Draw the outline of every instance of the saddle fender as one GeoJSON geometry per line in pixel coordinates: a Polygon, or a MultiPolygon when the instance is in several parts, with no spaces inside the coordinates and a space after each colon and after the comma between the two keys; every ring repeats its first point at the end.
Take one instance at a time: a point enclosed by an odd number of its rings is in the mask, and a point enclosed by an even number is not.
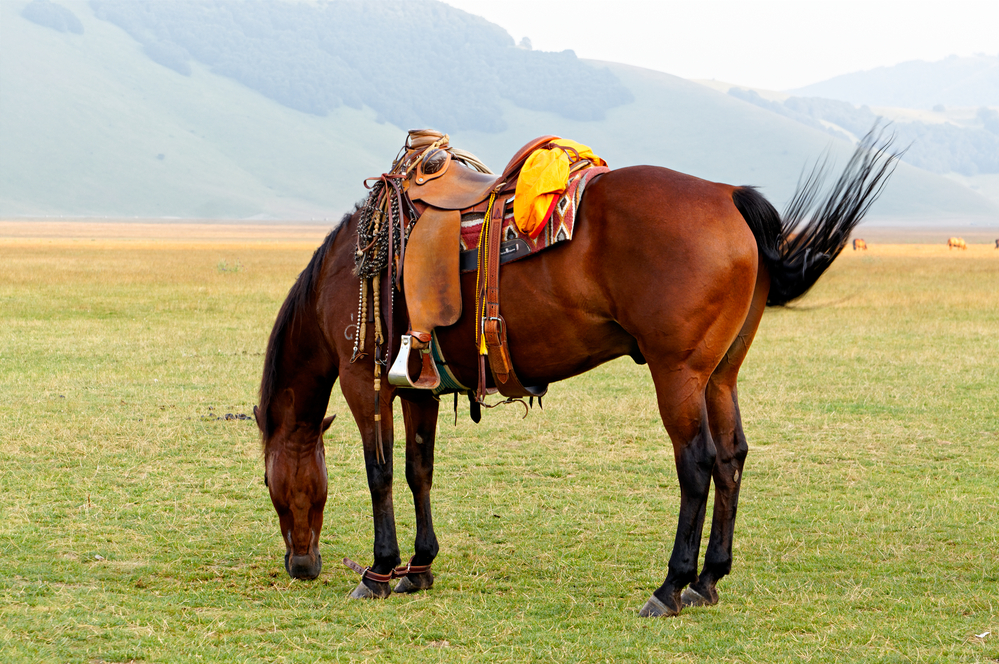
{"type": "Polygon", "coordinates": [[[417,221],[407,242],[405,260],[403,266],[403,286],[406,297],[411,331],[429,333],[435,328],[453,325],[459,318],[462,311],[460,281],[460,228],[461,216],[459,211],[428,207],[417,221]]]}

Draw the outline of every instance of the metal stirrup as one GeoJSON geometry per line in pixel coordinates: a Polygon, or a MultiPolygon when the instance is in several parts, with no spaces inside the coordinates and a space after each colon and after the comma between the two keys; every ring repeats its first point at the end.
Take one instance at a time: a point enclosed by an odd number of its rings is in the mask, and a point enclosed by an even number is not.
{"type": "MultiPolygon", "coordinates": [[[[415,382],[410,376],[408,364],[412,350],[412,335],[406,334],[401,336],[400,351],[389,370],[388,379],[389,383],[396,386],[423,389],[435,389],[440,385],[441,379],[432,355],[430,345],[420,351],[422,358],[422,369],[420,375],[415,382]]],[[[431,339],[430,344],[434,343],[431,339]]]]}

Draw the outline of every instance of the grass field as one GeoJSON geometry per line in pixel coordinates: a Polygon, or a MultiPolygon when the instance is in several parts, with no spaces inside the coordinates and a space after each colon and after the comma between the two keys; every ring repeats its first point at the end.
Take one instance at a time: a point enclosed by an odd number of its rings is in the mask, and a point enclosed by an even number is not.
{"type": "MultiPolygon", "coordinates": [[[[488,411],[478,426],[441,408],[434,518],[442,547],[431,592],[381,601],[347,601],[357,576],[336,562],[345,555],[364,562],[371,558],[371,518],[358,437],[337,390],[329,411],[342,414],[326,436],[331,492],[321,544],[326,566],[317,582],[290,581],[282,567],[284,549],[263,481],[258,432],[252,420],[224,419],[253,410],[268,335],[278,307],[325,231],[306,226],[284,236],[261,227],[151,228],[84,227],[41,233],[8,224],[0,227],[0,657],[5,662],[804,662],[999,662],[999,251],[979,243],[960,253],[939,245],[873,245],[868,252],[847,252],[796,308],[768,311],[742,374],[740,397],[750,448],[736,532],[734,572],[720,584],[722,603],[663,620],[639,620],[636,612],[663,578],[675,528],[678,497],[671,449],[658,418],[647,370],[624,359],[552,388],[544,407],[522,421],[517,408],[488,411]]],[[[399,474],[395,505],[404,559],[412,550],[414,524],[410,495],[399,474]]]]}

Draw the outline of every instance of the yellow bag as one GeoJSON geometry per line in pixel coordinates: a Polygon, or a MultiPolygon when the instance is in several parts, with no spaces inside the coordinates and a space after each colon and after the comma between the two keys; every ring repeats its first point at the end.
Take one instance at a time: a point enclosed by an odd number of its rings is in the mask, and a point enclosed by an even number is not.
{"type": "Polygon", "coordinates": [[[581,159],[588,159],[596,166],[606,166],[606,162],[595,154],[589,147],[567,139],[552,140],[555,145],[567,147],[570,151],[557,148],[536,150],[528,158],[522,168],[516,189],[514,204],[514,218],[519,230],[534,239],[540,233],[550,216],[556,202],[565,190],[571,166],[570,155],[574,149],[581,159]]]}

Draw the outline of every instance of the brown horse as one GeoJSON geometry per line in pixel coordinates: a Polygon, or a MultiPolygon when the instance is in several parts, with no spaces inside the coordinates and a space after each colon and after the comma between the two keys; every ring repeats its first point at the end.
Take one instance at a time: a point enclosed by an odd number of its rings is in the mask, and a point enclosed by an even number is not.
{"type": "MultiPolygon", "coordinates": [[[[585,191],[573,239],[523,261],[510,263],[501,270],[502,303],[515,370],[526,386],[567,379],[624,355],[650,367],[661,417],[672,444],[681,492],[678,524],[666,579],[641,610],[642,616],[676,615],[683,606],[718,602],[717,582],[731,570],[733,531],[747,445],[737,398],[736,379],[766,307],[783,305],[806,293],[846,245],[850,234],[889,177],[895,157],[870,137],[860,146],[828,196],[820,197],[821,168],[802,184],[783,218],[755,189],[715,183],[656,166],[627,167],[598,176],[585,191]],[[701,573],[697,573],[702,528],[711,480],[715,485],[713,522],[701,573]]],[[[356,209],[331,231],[298,278],[278,314],[266,352],[257,421],[263,437],[265,477],[286,547],[285,566],[292,578],[315,578],[323,565],[318,546],[328,489],[322,435],[333,419],[325,417],[332,388],[337,378],[360,432],[373,508],[374,534],[373,561],[350,596],[383,598],[391,595],[390,579],[401,577],[398,593],[430,588],[434,578],[429,567],[439,550],[430,512],[438,402],[427,391],[397,388],[381,379],[378,423],[372,396],[374,326],[367,315],[367,354],[351,363],[358,308],[355,257],[359,213],[356,209]],[[392,405],[398,396],[405,425],[405,475],[414,498],[417,526],[412,567],[402,566],[394,519],[392,405]]],[[[439,345],[455,377],[466,387],[477,384],[475,273],[462,276],[463,310],[456,324],[436,330],[439,345]]],[[[394,330],[407,330],[406,308],[395,307],[394,330]]]]}
{"type": "Polygon", "coordinates": [[[952,237],[948,239],[948,248],[951,249],[952,248],[967,249],[966,241],[959,237],[952,237]]]}
{"type": "Polygon", "coordinates": [[[867,243],[861,238],[857,238],[853,240],[853,250],[867,250],[867,243]]]}

